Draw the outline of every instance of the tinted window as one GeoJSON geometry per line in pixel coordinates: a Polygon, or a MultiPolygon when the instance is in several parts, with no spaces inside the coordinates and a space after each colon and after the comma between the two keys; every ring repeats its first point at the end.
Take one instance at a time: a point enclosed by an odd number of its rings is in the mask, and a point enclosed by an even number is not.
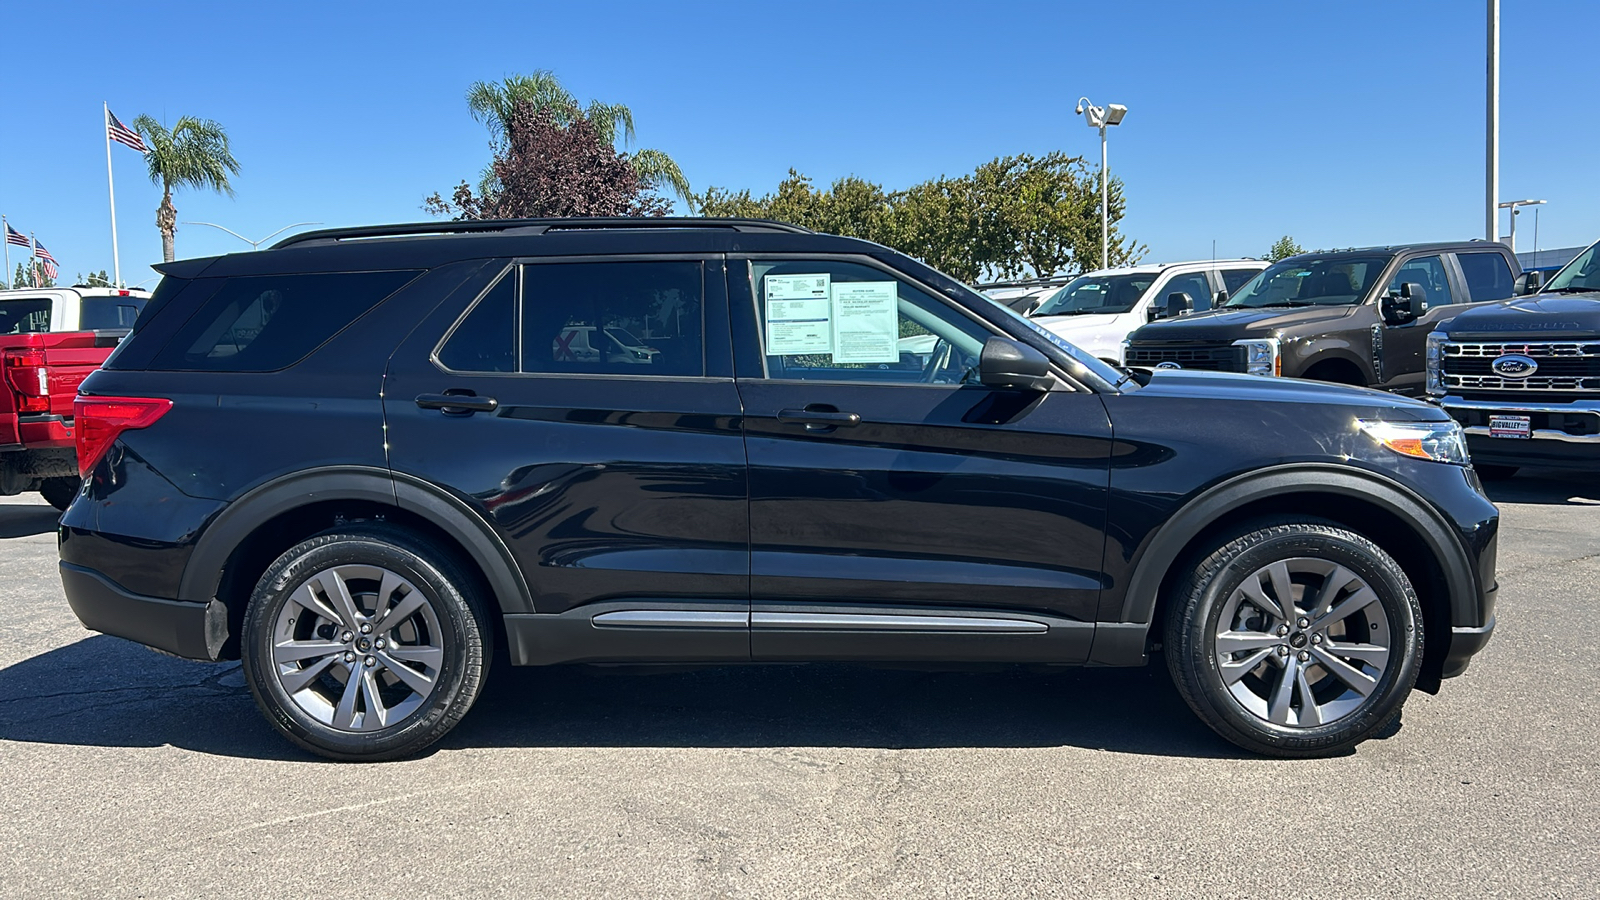
{"type": "Polygon", "coordinates": [[[1162,300],[1169,295],[1182,292],[1188,294],[1196,311],[1209,309],[1213,298],[1209,281],[1204,273],[1192,273],[1173,277],[1161,290],[1162,300]]]}
{"type": "Polygon", "coordinates": [[[517,367],[515,350],[516,278],[514,273],[508,273],[499,280],[472,308],[446,339],[437,354],[437,361],[450,370],[461,372],[515,372],[517,367]]]}
{"type": "Polygon", "coordinates": [[[1585,291],[1600,290],[1600,242],[1581,253],[1552,277],[1546,290],[1553,291],[1585,291]]]}
{"type": "Polygon", "coordinates": [[[171,370],[272,371],[293,365],[415,276],[415,271],[262,276],[230,278],[199,309],[155,357],[150,368],[171,370]]]}
{"type": "Polygon", "coordinates": [[[592,373],[626,375],[700,376],[704,374],[702,323],[703,274],[700,262],[663,262],[557,263],[522,267],[522,371],[536,373],[592,373]]]}
{"type": "Polygon", "coordinates": [[[1328,258],[1297,257],[1275,264],[1262,272],[1260,277],[1247,283],[1228,302],[1228,307],[1290,307],[1314,305],[1344,305],[1360,302],[1372,287],[1392,257],[1377,257],[1369,258],[1340,256],[1328,258]]]}
{"type": "Polygon", "coordinates": [[[49,331],[51,315],[51,300],[47,298],[27,298],[0,301],[0,334],[36,333],[49,331]]]}
{"type": "Polygon", "coordinates": [[[132,328],[146,303],[146,299],[127,296],[100,296],[84,298],[81,302],[79,327],[83,330],[113,329],[132,328]]]}
{"type": "Polygon", "coordinates": [[[1514,291],[1514,280],[1509,266],[1502,254],[1491,252],[1458,253],[1457,258],[1466,282],[1470,301],[1475,302],[1512,298],[1514,291]]]}
{"type": "Polygon", "coordinates": [[[973,379],[980,349],[992,333],[943,302],[877,268],[845,261],[752,261],[750,273],[760,321],[767,374],[771,378],[892,383],[960,383],[973,379]]]}
{"type": "Polygon", "coordinates": [[[1075,279],[1044,301],[1032,314],[1036,316],[1122,313],[1131,310],[1158,276],[1157,272],[1115,275],[1085,275],[1075,279]]]}
{"type": "Polygon", "coordinates": [[[1403,264],[1392,280],[1388,289],[1390,293],[1399,294],[1402,283],[1410,283],[1421,288],[1423,294],[1419,301],[1414,291],[1412,298],[1415,309],[1419,313],[1433,307],[1450,304],[1454,301],[1440,256],[1428,256],[1411,260],[1403,264]]]}
{"type": "Polygon", "coordinates": [[[1225,269],[1220,272],[1226,289],[1231,296],[1239,291],[1241,287],[1258,274],[1261,270],[1253,269],[1225,269]]]}

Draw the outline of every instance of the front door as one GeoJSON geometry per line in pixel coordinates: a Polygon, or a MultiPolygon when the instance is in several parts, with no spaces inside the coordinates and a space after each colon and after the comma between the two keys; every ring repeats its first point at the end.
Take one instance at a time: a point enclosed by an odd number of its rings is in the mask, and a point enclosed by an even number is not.
{"type": "Polygon", "coordinates": [[[1111,429],[1101,399],[1083,389],[1039,393],[988,389],[975,381],[978,352],[995,330],[946,301],[866,258],[731,260],[730,282],[751,478],[752,655],[756,658],[997,659],[1071,662],[1086,659],[1100,591],[1111,429]]]}
{"type": "Polygon", "coordinates": [[[1443,256],[1436,254],[1412,258],[1403,262],[1387,287],[1389,294],[1399,296],[1402,284],[1412,283],[1412,304],[1417,317],[1409,322],[1394,324],[1383,322],[1381,344],[1382,373],[1380,387],[1411,396],[1421,396],[1425,385],[1424,354],[1427,336],[1441,320],[1459,314],[1460,308],[1447,273],[1443,256]]]}
{"type": "Polygon", "coordinates": [[[732,378],[722,260],[708,258],[535,260],[506,266],[496,282],[477,296],[448,300],[394,353],[384,392],[392,469],[443,486],[489,521],[508,546],[532,590],[535,627],[562,617],[576,643],[569,658],[747,659],[748,568],[746,469],[737,390],[732,378]]]}

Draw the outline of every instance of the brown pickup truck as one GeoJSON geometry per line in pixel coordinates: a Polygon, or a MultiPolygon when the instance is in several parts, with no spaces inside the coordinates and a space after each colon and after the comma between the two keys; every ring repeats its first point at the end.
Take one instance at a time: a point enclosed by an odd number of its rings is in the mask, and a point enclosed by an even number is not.
{"type": "Polygon", "coordinates": [[[1302,254],[1277,262],[1230,296],[1219,295],[1210,311],[1189,314],[1194,299],[1181,295],[1168,296],[1160,319],[1135,331],[1124,346],[1124,362],[1129,366],[1217,370],[1304,378],[1378,388],[1414,396],[1423,395],[1426,339],[1440,321],[1453,317],[1472,304],[1509,299],[1529,289],[1514,255],[1504,244],[1471,240],[1467,242],[1402,245],[1302,254]]]}
{"type": "Polygon", "coordinates": [[[150,295],[144,291],[77,287],[0,291],[0,496],[37,490],[57,509],[65,509],[79,488],[72,415],[78,385],[105,361],[121,338],[127,334],[150,295]]]}

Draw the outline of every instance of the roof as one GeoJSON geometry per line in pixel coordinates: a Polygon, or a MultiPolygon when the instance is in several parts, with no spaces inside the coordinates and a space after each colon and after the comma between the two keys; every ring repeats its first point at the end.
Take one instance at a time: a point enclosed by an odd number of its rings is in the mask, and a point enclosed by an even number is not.
{"type": "Polygon", "coordinates": [[[1466,241],[1435,242],[1383,245],[1366,247],[1311,251],[1293,256],[1287,259],[1307,257],[1325,258],[1334,256],[1389,255],[1412,251],[1440,251],[1475,250],[1479,251],[1509,249],[1502,243],[1475,239],[1466,241]]]}
{"type": "Polygon", "coordinates": [[[150,292],[141,289],[113,288],[57,285],[44,288],[22,288],[10,290],[0,290],[0,300],[24,297],[36,297],[49,294],[71,293],[80,297],[119,296],[128,296],[140,298],[150,298],[150,292]]]}
{"type": "Polygon", "coordinates": [[[155,265],[161,273],[184,278],[276,273],[430,268],[466,259],[628,253],[812,252],[857,253],[886,252],[884,247],[867,241],[821,234],[796,226],[766,220],[654,217],[650,218],[606,218],[528,219],[417,223],[320,230],[294,235],[265,250],[155,265]]]}

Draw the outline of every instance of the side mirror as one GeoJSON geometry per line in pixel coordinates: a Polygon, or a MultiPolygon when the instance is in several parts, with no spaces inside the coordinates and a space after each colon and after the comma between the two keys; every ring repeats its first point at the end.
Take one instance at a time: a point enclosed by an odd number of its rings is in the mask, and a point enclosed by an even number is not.
{"type": "Polygon", "coordinates": [[[1385,322],[1391,325],[1401,325],[1415,320],[1418,314],[1416,298],[1422,295],[1421,287],[1410,282],[1402,284],[1398,295],[1390,294],[1384,297],[1380,305],[1380,312],[1385,322]]]}
{"type": "Polygon", "coordinates": [[[1213,299],[1213,308],[1217,308],[1223,306],[1230,298],[1230,293],[1226,290],[1221,290],[1216,292],[1213,299]]]}
{"type": "Polygon", "coordinates": [[[1185,292],[1175,292],[1167,295],[1165,302],[1165,309],[1164,318],[1175,318],[1192,312],[1194,308],[1193,299],[1185,292]]]}
{"type": "Polygon", "coordinates": [[[1545,271],[1526,271],[1518,279],[1514,290],[1516,296],[1525,296],[1539,293],[1545,282],[1545,271]]]}
{"type": "Polygon", "coordinates": [[[981,351],[979,366],[979,380],[983,385],[994,388],[1046,391],[1056,383],[1049,371],[1049,361],[1041,352],[1018,341],[1000,337],[990,337],[981,351]]]}

